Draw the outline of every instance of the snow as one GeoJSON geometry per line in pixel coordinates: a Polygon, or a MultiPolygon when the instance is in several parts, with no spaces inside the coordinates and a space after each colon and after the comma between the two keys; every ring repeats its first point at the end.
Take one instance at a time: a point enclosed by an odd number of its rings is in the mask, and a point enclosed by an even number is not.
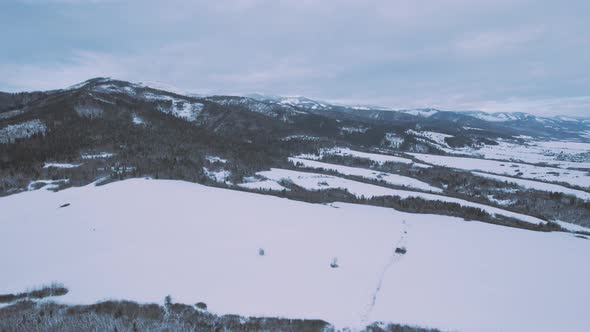
{"type": "Polygon", "coordinates": [[[238,184],[238,186],[248,189],[258,189],[262,190],[279,191],[285,190],[290,191],[290,189],[284,187],[277,182],[276,181],[268,180],[264,180],[260,181],[257,181],[249,182],[238,184]]]}
{"type": "Polygon", "coordinates": [[[426,118],[431,116],[439,112],[438,110],[430,109],[414,109],[410,110],[404,110],[400,112],[416,116],[424,117],[426,118]]]}
{"type": "Polygon", "coordinates": [[[514,200],[508,199],[503,200],[495,198],[495,196],[493,195],[487,195],[488,200],[489,200],[495,203],[496,204],[503,206],[509,206],[515,204],[513,203],[517,203],[514,200]]]}
{"type": "Polygon", "coordinates": [[[115,155],[113,153],[103,152],[102,152],[101,153],[91,154],[85,154],[81,155],[81,158],[84,159],[90,159],[109,158],[115,155]]]}
{"type": "Polygon", "coordinates": [[[341,127],[340,129],[342,133],[352,134],[355,133],[363,133],[367,132],[368,128],[364,127],[341,127]]]}
{"type": "Polygon", "coordinates": [[[134,84],[141,87],[148,88],[170,92],[180,95],[187,96],[197,96],[198,94],[188,90],[180,88],[164,82],[156,81],[148,81],[144,82],[139,82],[134,84]]]}
{"type": "Polygon", "coordinates": [[[192,304],[203,300],[214,313],[323,319],[339,326],[359,327],[368,322],[385,321],[463,331],[586,331],[590,321],[585,309],[590,292],[586,282],[589,274],[590,241],[573,237],[569,234],[532,232],[442,216],[410,214],[384,208],[337,203],[331,205],[311,204],[268,196],[208,187],[179,181],[131,179],[97,187],[93,185],[56,192],[34,191],[0,198],[0,232],[3,236],[0,246],[0,294],[17,292],[54,281],[65,283],[71,292],[55,301],[75,304],[117,299],[162,303],[168,293],[176,302],[192,304]],[[399,244],[407,248],[406,255],[393,254],[399,244]],[[338,258],[339,268],[333,269],[328,266],[334,256],[338,258]],[[258,256],[258,248],[265,248],[265,257],[258,256]]]}
{"type": "Polygon", "coordinates": [[[505,112],[489,113],[478,111],[474,112],[468,112],[468,115],[485,121],[494,122],[499,122],[514,121],[519,119],[519,117],[513,114],[505,112]]]}
{"type": "Polygon", "coordinates": [[[30,182],[27,188],[30,191],[35,190],[35,187],[39,184],[43,184],[45,185],[41,188],[45,188],[47,190],[55,189],[59,187],[60,184],[69,182],[69,179],[48,180],[41,179],[39,180],[34,180],[30,182]]]}
{"type": "Polygon", "coordinates": [[[291,135],[289,136],[288,136],[281,138],[281,141],[302,140],[303,141],[317,141],[321,138],[315,136],[303,135],[291,135]]]}
{"type": "Polygon", "coordinates": [[[2,112],[0,114],[0,120],[4,119],[8,119],[19,115],[24,113],[25,112],[21,109],[19,109],[15,110],[2,112]]]}
{"type": "Polygon", "coordinates": [[[385,136],[385,141],[387,141],[388,145],[393,148],[398,148],[403,144],[404,140],[401,136],[400,138],[396,133],[386,133],[385,136]]]}
{"type": "Polygon", "coordinates": [[[159,110],[164,113],[169,114],[187,121],[196,121],[199,114],[203,111],[204,104],[174,97],[162,94],[144,93],[143,97],[148,100],[163,101],[168,102],[172,105],[169,107],[160,106],[159,110]]]}
{"type": "Polygon", "coordinates": [[[283,169],[271,168],[271,170],[258,172],[257,175],[277,182],[284,181],[290,181],[294,184],[305,189],[314,191],[318,190],[333,189],[344,189],[357,197],[362,197],[369,198],[383,196],[398,196],[403,199],[414,197],[418,197],[426,200],[456,203],[462,206],[479,208],[493,215],[500,215],[521,220],[527,222],[535,224],[542,224],[546,222],[538,218],[493,207],[456,198],[427,193],[393,189],[323,174],[295,171],[283,169]]]}
{"type": "Polygon", "coordinates": [[[227,180],[231,174],[229,171],[221,169],[222,170],[209,170],[208,168],[204,167],[203,166],[203,170],[206,176],[213,180],[217,182],[223,183],[230,184],[227,180]]]}
{"type": "Polygon", "coordinates": [[[573,232],[590,232],[590,228],[579,225],[561,221],[557,220],[553,221],[558,224],[565,229],[570,231],[573,232]]]}
{"type": "Polygon", "coordinates": [[[227,163],[227,159],[224,159],[220,157],[216,156],[206,156],[206,160],[211,163],[223,163],[223,164],[227,163]]]}
{"type": "Polygon", "coordinates": [[[60,163],[45,163],[43,167],[44,168],[65,168],[63,169],[75,168],[81,166],[82,164],[61,163],[60,163]]]}
{"type": "Polygon", "coordinates": [[[77,105],[73,108],[80,117],[91,118],[97,118],[102,116],[104,112],[102,108],[96,106],[90,105],[77,105]]]}
{"type": "Polygon", "coordinates": [[[459,154],[466,154],[487,159],[505,160],[510,161],[531,163],[563,168],[586,168],[590,169],[590,155],[587,154],[590,150],[590,143],[586,143],[563,141],[535,141],[526,136],[521,136],[516,138],[524,139],[525,143],[505,140],[497,140],[498,145],[486,145],[476,148],[449,149],[445,150],[450,153],[459,154]]]}
{"type": "Polygon", "coordinates": [[[479,171],[502,175],[508,175],[522,178],[540,180],[551,182],[563,182],[572,185],[584,187],[590,187],[590,177],[587,172],[574,170],[569,170],[558,168],[538,166],[528,164],[471,158],[411,153],[409,154],[424,162],[436,165],[453,168],[471,171],[479,171]]]}
{"type": "Polygon", "coordinates": [[[444,147],[449,148],[449,146],[445,141],[446,138],[451,138],[455,136],[436,132],[426,131],[419,131],[411,130],[411,129],[406,131],[406,133],[411,135],[414,136],[426,139],[444,147]]]}
{"type": "Polygon", "coordinates": [[[504,182],[512,183],[520,186],[527,189],[532,189],[542,191],[563,193],[563,194],[576,196],[581,199],[590,201],[590,192],[573,189],[559,185],[536,181],[515,178],[484,173],[480,172],[471,172],[475,175],[499,181],[504,182]]]}
{"type": "Polygon", "coordinates": [[[471,127],[466,126],[464,127],[463,128],[463,129],[468,130],[473,130],[480,131],[485,130],[481,128],[471,127]]]}
{"type": "Polygon", "coordinates": [[[343,166],[342,165],[332,164],[298,158],[289,158],[289,161],[297,165],[298,163],[305,167],[319,169],[332,170],[344,175],[357,176],[378,181],[382,180],[389,184],[407,187],[415,189],[440,193],[442,189],[429,185],[429,184],[410,177],[394,174],[376,171],[368,169],[343,166]]]}
{"type": "Polygon", "coordinates": [[[302,96],[288,96],[284,97],[279,97],[278,103],[280,104],[299,107],[305,107],[313,109],[323,108],[327,107],[327,105],[307,98],[302,96]]]}
{"type": "Polygon", "coordinates": [[[41,133],[45,133],[47,131],[47,127],[42,121],[38,119],[32,120],[16,124],[6,126],[0,129],[0,144],[5,143],[10,143],[17,139],[26,138],[30,137],[35,134],[41,133]]]}
{"type": "Polygon", "coordinates": [[[132,122],[137,125],[141,125],[145,124],[145,120],[139,116],[135,114],[133,114],[132,118],[132,122]]]}
{"type": "Polygon", "coordinates": [[[374,162],[379,164],[383,164],[387,162],[409,164],[413,166],[418,166],[431,167],[423,164],[416,163],[412,160],[408,158],[399,157],[390,155],[371,153],[364,152],[352,150],[348,148],[333,148],[331,149],[327,149],[321,150],[319,156],[309,155],[301,155],[296,157],[307,159],[321,159],[323,155],[329,155],[348,156],[357,158],[368,159],[374,162]]]}

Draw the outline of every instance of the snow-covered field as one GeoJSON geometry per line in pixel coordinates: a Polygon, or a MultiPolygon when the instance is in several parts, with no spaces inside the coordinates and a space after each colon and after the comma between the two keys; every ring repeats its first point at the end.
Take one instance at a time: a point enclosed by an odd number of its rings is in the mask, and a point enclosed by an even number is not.
{"type": "Polygon", "coordinates": [[[501,140],[499,140],[497,145],[487,145],[477,148],[457,149],[446,152],[466,154],[481,158],[531,163],[543,163],[547,165],[562,168],[586,168],[590,169],[590,156],[585,154],[590,153],[590,143],[559,141],[538,141],[526,140],[524,144],[501,140]]]}
{"type": "Polygon", "coordinates": [[[243,188],[250,189],[268,190],[271,191],[281,191],[283,190],[290,191],[290,189],[286,188],[281,185],[276,181],[270,180],[263,180],[259,181],[255,180],[251,182],[247,182],[239,184],[237,185],[243,188]]]}
{"type": "Polygon", "coordinates": [[[565,233],[539,233],[440,216],[408,214],[385,208],[344,204],[318,205],[176,181],[132,179],[97,187],[91,185],[53,193],[44,189],[0,198],[0,232],[3,236],[0,242],[0,294],[20,291],[53,281],[63,282],[71,291],[58,301],[73,303],[89,303],[109,298],[161,303],[169,293],[175,301],[193,304],[203,300],[213,312],[289,317],[321,318],[341,326],[357,327],[372,321],[389,321],[463,331],[587,331],[590,321],[585,309],[590,293],[587,281],[590,270],[590,241],[565,233]],[[405,255],[393,253],[399,245],[408,249],[405,255]],[[339,268],[330,268],[330,263],[336,256],[339,268]],[[264,249],[265,256],[258,255],[260,247],[264,249]]]}
{"type": "Polygon", "coordinates": [[[394,189],[356,181],[334,176],[316,173],[294,171],[283,169],[271,168],[271,170],[258,172],[257,175],[264,178],[278,182],[283,181],[289,181],[298,186],[308,190],[345,189],[354,196],[369,198],[383,196],[398,196],[403,199],[414,197],[418,197],[425,200],[455,203],[465,207],[472,207],[479,208],[493,215],[500,215],[521,220],[527,222],[535,224],[541,224],[546,222],[535,217],[509,211],[486,205],[472,202],[457,198],[427,193],[394,189]]]}
{"type": "Polygon", "coordinates": [[[417,163],[410,159],[401,157],[383,154],[370,153],[359,151],[352,150],[348,148],[335,148],[331,149],[327,149],[321,150],[319,155],[312,155],[308,154],[296,156],[299,158],[312,160],[316,160],[320,159],[325,155],[347,156],[352,157],[364,159],[368,159],[378,164],[383,164],[387,162],[407,164],[418,167],[431,167],[428,165],[417,163]]]}
{"type": "Polygon", "coordinates": [[[293,163],[302,165],[302,167],[330,170],[335,171],[343,175],[356,176],[374,180],[382,180],[389,184],[427,191],[437,192],[438,193],[442,192],[442,189],[429,185],[429,184],[410,177],[394,174],[381,172],[363,168],[349,167],[341,165],[319,162],[314,160],[310,160],[299,158],[288,158],[293,163]]]}
{"type": "Polygon", "coordinates": [[[479,172],[471,172],[475,175],[499,181],[504,182],[513,183],[524,188],[550,192],[557,192],[562,193],[568,195],[572,195],[584,200],[590,200],[590,192],[586,192],[581,190],[577,190],[566,187],[559,185],[536,181],[532,180],[528,180],[509,177],[479,172]]]}
{"type": "Polygon", "coordinates": [[[541,180],[551,182],[561,182],[586,188],[590,188],[590,176],[588,172],[551,167],[545,167],[519,163],[471,158],[447,156],[413,153],[409,153],[418,160],[440,166],[472,171],[479,171],[502,175],[506,175],[529,179],[541,180]]]}

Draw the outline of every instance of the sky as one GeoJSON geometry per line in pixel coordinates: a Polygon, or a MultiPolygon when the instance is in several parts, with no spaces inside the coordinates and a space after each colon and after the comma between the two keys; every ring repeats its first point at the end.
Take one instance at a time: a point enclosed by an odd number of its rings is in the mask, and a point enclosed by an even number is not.
{"type": "Polygon", "coordinates": [[[520,111],[543,115],[569,115],[590,116],[590,0],[219,0],[0,0],[0,91],[11,92],[62,88],[96,77],[109,77],[136,82],[159,82],[197,93],[216,94],[262,93],[280,95],[300,95],[332,102],[410,108],[432,107],[447,110],[520,111]]]}

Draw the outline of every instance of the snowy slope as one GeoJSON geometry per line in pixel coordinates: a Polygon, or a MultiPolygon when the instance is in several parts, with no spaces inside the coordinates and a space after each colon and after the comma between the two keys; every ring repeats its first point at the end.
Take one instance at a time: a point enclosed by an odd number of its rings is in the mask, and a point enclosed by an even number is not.
{"type": "Polygon", "coordinates": [[[357,327],[375,320],[414,324],[463,331],[585,331],[590,322],[585,305],[590,294],[587,283],[590,242],[564,233],[539,233],[440,216],[407,214],[390,209],[346,204],[318,205],[176,181],[132,179],[98,187],[90,186],[54,192],[41,190],[0,198],[0,234],[0,259],[3,269],[0,275],[0,294],[19,291],[52,281],[64,282],[71,292],[60,300],[71,303],[87,303],[109,298],[159,302],[169,293],[175,301],[191,304],[204,300],[212,312],[291,317],[321,318],[341,326],[357,327]],[[406,246],[407,255],[394,254],[396,246],[406,246]],[[334,256],[338,258],[339,268],[333,270],[329,265],[334,256]],[[258,256],[259,247],[265,250],[265,256],[258,256]],[[67,208],[57,208],[64,203],[71,203],[67,208]]]}

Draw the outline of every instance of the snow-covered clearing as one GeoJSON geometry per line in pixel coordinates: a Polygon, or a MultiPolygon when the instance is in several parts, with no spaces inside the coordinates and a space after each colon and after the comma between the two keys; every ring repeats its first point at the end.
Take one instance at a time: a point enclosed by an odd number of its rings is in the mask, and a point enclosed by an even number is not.
{"type": "Polygon", "coordinates": [[[38,119],[32,120],[16,124],[6,126],[0,129],[0,143],[10,143],[17,139],[30,137],[35,134],[44,133],[48,130],[46,125],[42,121],[38,119]]]}
{"type": "Polygon", "coordinates": [[[135,114],[133,114],[132,117],[132,122],[137,125],[141,125],[145,124],[145,120],[141,117],[135,114]]]}
{"type": "Polygon", "coordinates": [[[16,109],[18,110],[7,111],[0,113],[0,120],[4,119],[8,119],[19,115],[24,113],[25,112],[21,109],[16,109]]]}
{"type": "Polygon", "coordinates": [[[211,163],[220,163],[224,164],[227,163],[227,159],[224,159],[220,157],[216,156],[206,156],[206,160],[211,163]]]}
{"type": "Polygon", "coordinates": [[[538,218],[497,208],[482,204],[470,202],[462,199],[427,193],[393,189],[351,180],[329,175],[314,173],[294,171],[283,169],[271,168],[271,171],[262,171],[257,173],[258,176],[278,182],[283,181],[290,181],[294,184],[308,190],[345,189],[354,196],[369,198],[383,196],[398,196],[403,199],[414,197],[418,197],[426,200],[456,203],[462,206],[479,208],[493,215],[500,215],[517,219],[534,224],[541,224],[546,222],[538,218]]]}
{"type": "Polygon", "coordinates": [[[72,168],[76,168],[82,165],[82,164],[61,163],[45,163],[43,167],[44,168],[62,168],[67,169],[72,168]]]}
{"type": "Polygon", "coordinates": [[[291,136],[287,136],[280,139],[283,141],[299,140],[303,141],[316,141],[320,140],[320,138],[315,136],[303,135],[289,135],[291,136]]]}
{"type": "Polygon", "coordinates": [[[38,189],[40,185],[45,189],[49,190],[58,188],[60,184],[67,183],[69,182],[69,179],[48,180],[44,179],[39,179],[41,180],[34,180],[29,183],[26,189],[30,191],[38,189]]]}
{"type": "Polygon", "coordinates": [[[422,161],[436,165],[453,168],[471,171],[478,171],[487,172],[495,174],[506,175],[529,179],[534,179],[552,182],[562,182],[583,187],[590,187],[590,176],[588,172],[549,167],[545,167],[519,163],[498,161],[473,158],[434,155],[415,153],[409,153],[414,157],[422,161]]]}
{"type": "Polygon", "coordinates": [[[260,316],[320,318],[341,326],[359,327],[362,321],[389,321],[463,331],[586,331],[590,323],[586,308],[590,292],[586,282],[590,271],[590,241],[576,238],[570,234],[534,232],[441,216],[410,214],[384,208],[336,203],[331,205],[308,204],[270,196],[214,188],[178,181],[133,179],[96,187],[92,185],[55,192],[40,190],[0,198],[0,232],[3,236],[0,246],[0,294],[18,292],[53,281],[62,282],[71,292],[56,300],[71,303],[89,303],[106,299],[123,299],[161,303],[169,293],[175,301],[192,304],[203,300],[213,312],[260,316]],[[390,264],[394,247],[398,245],[404,231],[407,253],[390,264]],[[333,257],[338,257],[339,268],[333,269],[329,265],[333,257]],[[259,247],[265,250],[265,256],[258,256],[259,247]]]}
{"type": "Polygon", "coordinates": [[[394,148],[398,148],[403,144],[404,140],[404,138],[400,137],[395,133],[386,133],[385,136],[384,140],[388,142],[389,147],[394,148]]]}
{"type": "Polygon", "coordinates": [[[106,152],[100,152],[102,153],[90,154],[85,154],[81,155],[81,158],[84,159],[94,159],[105,158],[109,158],[113,156],[115,154],[106,152]]]}
{"type": "Polygon", "coordinates": [[[277,182],[276,181],[268,180],[263,180],[259,181],[255,181],[238,184],[238,186],[248,189],[258,189],[263,190],[278,191],[287,190],[285,191],[290,191],[290,189],[284,187],[277,182]]]}
{"type": "Polygon", "coordinates": [[[162,94],[157,95],[152,93],[144,93],[143,97],[148,100],[162,101],[170,103],[170,107],[159,107],[160,111],[188,121],[196,121],[199,114],[203,111],[204,104],[198,102],[194,102],[186,99],[181,99],[162,94]]]}
{"type": "Polygon", "coordinates": [[[444,190],[430,185],[429,184],[410,177],[394,174],[381,172],[363,168],[349,167],[340,165],[321,162],[299,158],[290,158],[288,159],[296,165],[300,164],[304,167],[319,169],[332,170],[344,175],[357,176],[374,180],[382,180],[389,184],[427,191],[440,193],[444,190]]]}
{"type": "Polygon", "coordinates": [[[557,192],[562,193],[568,195],[572,195],[584,200],[590,200],[590,193],[580,190],[572,189],[564,186],[531,180],[520,179],[509,177],[479,172],[471,172],[475,175],[499,181],[505,182],[512,183],[527,189],[532,189],[542,191],[553,192],[557,192]]]}
{"type": "Polygon", "coordinates": [[[547,165],[562,168],[586,168],[590,169],[590,143],[586,143],[562,141],[534,141],[527,139],[524,144],[518,143],[511,141],[499,140],[497,145],[484,145],[478,148],[464,148],[446,151],[450,153],[455,153],[466,154],[487,159],[505,160],[510,161],[531,163],[535,164],[539,163],[543,163],[547,165]]]}
{"type": "Polygon", "coordinates": [[[387,162],[408,164],[413,166],[420,167],[431,167],[428,165],[417,163],[410,159],[396,156],[381,154],[364,152],[352,150],[348,148],[335,148],[331,149],[325,149],[320,151],[320,155],[311,155],[309,154],[296,156],[299,158],[314,160],[321,159],[324,155],[328,155],[347,156],[364,159],[368,159],[378,164],[383,164],[387,162]]]}
{"type": "Polygon", "coordinates": [[[426,118],[431,116],[439,112],[438,110],[432,109],[414,109],[410,110],[401,110],[400,112],[416,116],[424,117],[426,118]]]}
{"type": "Polygon", "coordinates": [[[450,146],[446,143],[445,139],[455,137],[452,135],[435,132],[429,131],[417,131],[410,129],[405,132],[410,135],[431,141],[443,147],[448,148],[450,146]]]}
{"type": "Polygon", "coordinates": [[[217,182],[222,183],[230,184],[231,183],[227,180],[231,175],[232,174],[228,171],[223,169],[217,170],[211,170],[203,166],[203,170],[206,176],[211,179],[217,182]]]}

